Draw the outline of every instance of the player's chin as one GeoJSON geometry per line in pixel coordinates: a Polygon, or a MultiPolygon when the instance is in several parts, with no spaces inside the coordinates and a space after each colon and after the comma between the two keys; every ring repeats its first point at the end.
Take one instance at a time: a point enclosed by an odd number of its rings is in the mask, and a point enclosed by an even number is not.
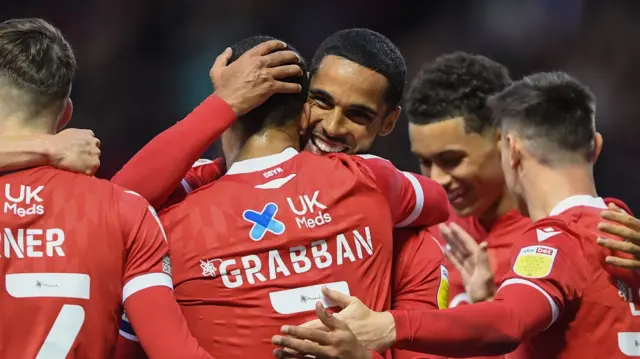
{"type": "Polygon", "coordinates": [[[482,208],[481,204],[477,201],[471,200],[461,201],[456,201],[450,202],[451,206],[458,217],[463,217],[478,216],[482,214],[482,208]]]}

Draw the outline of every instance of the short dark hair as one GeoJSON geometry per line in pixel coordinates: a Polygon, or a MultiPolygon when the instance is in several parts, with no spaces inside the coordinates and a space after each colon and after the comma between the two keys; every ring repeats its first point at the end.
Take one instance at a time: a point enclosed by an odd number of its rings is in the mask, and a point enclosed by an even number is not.
{"type": "Polygon", "coordinates": [[[506,67],[484,56],[470,54],[463,52],[457,52],[437,57],[433,62],[427,63],[422,67],[410,85],[405,101],[405,106],[411,123],[422,125],[433,123],[457,117],[464,117],[465,127],[468,132],[480,132],[493,125],[491,113],[486,105],[486,101],[488,97],[503,90],[512,83],[506,67]]]}
{"type": "Polygon", "coordinates": [[[571,76],[563,72],[551,72],[534,74],[514,83],[504,91],[490,98],[489,103],[496,118],[500,123],[503,131],[515,130],[523,139],[536,142],[536,147],[540,150],[537,156],[541,159],[548,158],[557,154],[579,154],[588,157],[592,154],[595,135],[595,97],[589,89],[571,76]]]}
{"type": "MultiPolygon", "coordinates": [[[[306,75],[302,75],[281,79],[280,81],[295,83],[301,85],[301,92],[294,94],[276,94],[271,97],[261,105],[238,119],[237,123],[241,125],[245,134],[250,135],[258,133],[272,127],[281,127],[286,125],[299,117],[302,111],[308,95],[309,85],[309,81],[306,75]]],[[[230,63],[236,60],[247,51],[264,42],[277,39],[272,37],[259,35],[247,38],[240,41],[231,46],[232,52],[230,63]]],[[[298,54],[301,60],[299,64],[304,74],[308,71],[305,61],[299,53],[294,47],[287,43],[287,49],[298,54]]]]}
{"type": "Polygon", "coordinates": [[[398,48],[386,37],[372,30],[361,28],[355,28],[338,31],[324,40],[314,55],[311,66],[310,77],[314,76],[324,58],[331,55],[343,58],[380,74],[386,78],[387,84],[386,101],[390,111],[398,106],[402,98],[406,80],[406,63],[398,48]]]}
{"type": "Polygon", "coordinates": [[[0,23],[0,78],[8,80],[11,85],[25,92],[29,97],[32,112],[38,112],[69,96],[76,69],[76,60],[70,45],[65,39],[59,29],[42,19],[31,18],[29,19],[12,19],[0,23]]]}

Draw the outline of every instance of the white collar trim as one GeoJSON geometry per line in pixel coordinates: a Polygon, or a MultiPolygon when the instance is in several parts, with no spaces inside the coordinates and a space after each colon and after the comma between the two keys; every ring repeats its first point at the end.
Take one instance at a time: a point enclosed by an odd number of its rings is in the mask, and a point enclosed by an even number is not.
{"type": "Polygon", "coordinates": [[[291,159],[298,154],[297,150],[291,147],[284,149],[281,153],[272,155],[249,159],[243,161],[235,162],[228,170],[226,174],[230,175],[233,174],[237,174],[250,173],[264,170],[268,168],[273,167],[291,159]]]}
{"type": "Polygon", "coordinates": [[[558,215],[565,211],[574,207],[583,206],[603,209],[607,209],[607,206],[603,199],[599,197],[594,197],[590,195],[575,195],[570,197],[566,198],[558,203],[551,211],[549,215],[552,216],[558,215]]]}

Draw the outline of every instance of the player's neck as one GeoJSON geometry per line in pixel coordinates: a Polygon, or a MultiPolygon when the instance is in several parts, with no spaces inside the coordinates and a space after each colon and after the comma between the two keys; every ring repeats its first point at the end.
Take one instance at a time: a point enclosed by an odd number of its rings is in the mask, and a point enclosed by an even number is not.
{"type": "Polygon", "coordinates": [[[485,230],[490,231],[497,219],[504,215],[510,211],[516,208],[515,202],[512,196],[508,192],[505,187],[505,191],[502,197],[488,210],[478,217],[479,222],[485,230]]]}
{"type": "Polygon", "coordinates": [[[236,161],[240,161],[272,155],[280,153],[287,148],[292,147],[299,151],[299,139],[297,136],[278,129],[269,129],[258,135],[251,136],[245,143],[240,150],[235,160],[236,161]]]}
{"type": "Polygon", "coordinates": [[[7,118],[0,118],[0,133],[7,136],[28,136],[50,134],[55,134],[54,122],[38,120],[25,120],[21,118],[13,117],[7,118]]]}
{"type": "Polygon", "coordinates": [[[561,201],[569,197],[577,195],[586,195],[597,196],[592,166],[588,165],[569,165],[553,168],[541,165],[537,165],[536,168],[529,171],[529,175],[522,175],[522,181],[530,219],[535,221],[549,215],[553,208],[561,201]]]}

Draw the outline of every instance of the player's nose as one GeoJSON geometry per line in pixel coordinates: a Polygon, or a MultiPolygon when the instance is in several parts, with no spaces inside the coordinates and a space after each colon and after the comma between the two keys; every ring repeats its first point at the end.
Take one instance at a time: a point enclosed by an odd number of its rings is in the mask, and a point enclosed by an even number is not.
{"type": "Polygon", "coordinates": [[[451,186],[452,182],[452,176],[448,173],[447,172],[442,170],[441,168],[434,164],[431,168],[429,177],[436,182],[442,186],[446,189],[451,186]]]}
{"type": "Polygon", "coordinates": [[[344,120],[344,116],[338,111],[333,111],[325,117],[322,121],[322,126],[325,133],[330,137],[338,137],[347,134],[347,128],[346,124],[344,120]]]}

